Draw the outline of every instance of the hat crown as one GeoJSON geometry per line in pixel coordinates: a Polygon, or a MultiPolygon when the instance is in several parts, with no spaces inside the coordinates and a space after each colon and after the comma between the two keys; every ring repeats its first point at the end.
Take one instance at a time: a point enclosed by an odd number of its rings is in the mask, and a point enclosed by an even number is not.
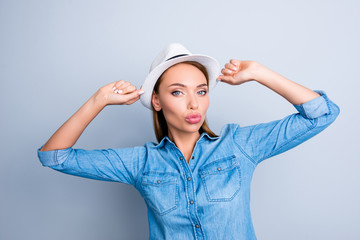
{"type": "Polygon", "coordinates": [[[159,65],[164,62],[171,58],[175,57],[179,55],[188,55],[192,53],[186,49],[182,44],[178,43],[171,43],[162,50],[157,56],[152,63],[149,72],[150,72],[159,65]]]}

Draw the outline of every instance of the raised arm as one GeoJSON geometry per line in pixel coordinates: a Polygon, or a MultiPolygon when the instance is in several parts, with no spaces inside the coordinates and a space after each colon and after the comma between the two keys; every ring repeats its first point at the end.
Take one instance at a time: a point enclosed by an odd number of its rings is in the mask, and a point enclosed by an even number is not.
{"type": "Polygon", "coordinates": [[[234,141],[238,146],[255,165],[266,159],[286,151],[306,141],[319,133],[329,126],[337,117],[340,111],[339,107],[328,98],[324,91],[314,91],[292,81],[269,69],[254,61],[247,61],[231,60],[222,70],[223,75],[219,76],[217,79],[232,85],[238,85],[248,81],[256,81],[276,92],[294,105],[298,112],[287,116],[279,120],[242,127],[235,125],[234,135],[234,141]]]}
{"type": "Polygon", "coordinates": [[[282,96],[294,105],[299,105],[309,101],[321,95],[312,90],[288,79],[266,67],[255,61],[243,61],[232,59],[230,63],[226,63],[224,68],[221,71],[223,75],[219,76],[218,79],[229,84],[234,85],[239,85],[245,82],[250,81],[256,81],[261,84],[267,87],[282,96]]]}
{"type": "Polygon", "coordinates": [[[142,94],[142,90],[137,90],[135,86],[128,82],[122,80],[108,84],[102,87],[93,95],[88,99],[86,103],[63,124],[50,138],[43,146],[40,151],[48,151],[68,148],[73,146],[81,135],[90,122],[94,119],[103,108],[108,105],[118,105],[131,104],[135,102],[139,99],[139,95],[142,94]]]}

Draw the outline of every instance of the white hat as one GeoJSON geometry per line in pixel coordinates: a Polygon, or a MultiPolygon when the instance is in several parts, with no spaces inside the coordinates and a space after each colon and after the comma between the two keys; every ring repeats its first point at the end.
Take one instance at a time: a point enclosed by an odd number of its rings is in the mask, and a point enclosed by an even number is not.
{"type": "Polygon", "coordinates": [[[151,102],[153,89],[158,79],[165,70],[174,65],[181,62],[188,61],[193,61],[198,62],[203,65],[206,69],[208,73],[209,77],[209,91],[216,86],[217,81],[216,80],[220,73],[220,67],[217,61],[213,58],[209,56],[197,54],[192,54],[182,45],[178,43],[171,43],[161,51],[154,60],[150,68],[149,74],[147,76],[141,88],[145,91],[140,97],[141,102],[143,105],[151,110],[152,106],[151,102]]]}

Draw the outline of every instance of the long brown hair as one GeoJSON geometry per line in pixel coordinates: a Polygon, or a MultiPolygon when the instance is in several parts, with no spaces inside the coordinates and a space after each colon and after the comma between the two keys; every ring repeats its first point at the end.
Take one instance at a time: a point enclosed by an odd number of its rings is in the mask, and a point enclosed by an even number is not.
{"type": "MultiPolygon", "coordinates": [[[[156,137],[159,143],[165,136],[169,135],[168,134],[168,128],[166,120],[163,114],[162,110],[158,111],[156,111],[152,104],[153,118],[153,124],[156,137]]],[[[207,85],[209,85],[209,78],[208,73],[205,67],[201,64],[197,62],[193,61],[185,61],[180,63],[186,63],[194,66],[198,68],[205,76],[207,81],[207,85]]],[[[201,133],[206,132],[209,136],[213,137],[217,137],[217,135],[211,131],[205,119],[205,120],[199,130],[200,135],[201,133]]],[[[163,73],[158,79],[154,87],[153,92],[154,90],[156,94],[158,94],[159,86],[162,79],[163,73]]]]}

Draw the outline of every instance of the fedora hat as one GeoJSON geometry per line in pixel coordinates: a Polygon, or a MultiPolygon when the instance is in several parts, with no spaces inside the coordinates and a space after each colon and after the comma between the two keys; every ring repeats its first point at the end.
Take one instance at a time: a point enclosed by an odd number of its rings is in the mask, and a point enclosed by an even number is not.
{"type": "Polygon", "coordinates": [[[208,73],[209,77],[209,91],[215,87],[217,82],[216,79],[220,73],[220,67],[217,61],[212,57],[200,54],[193,54],[189,51],[182,45],[178,43],[171,43],[162,50],[156,57],[152,63],[150,69],[149,73],[146,78],[141,87],[145,92],[140,96],[140,100],[143,105],[151,110],[152,110],[152,104],[151,102],[153,89],[158,79],[161,75],[164,72],[170,67],[178,63],[186,61],[194,61],[199,63],[203,65],[206,69],[208,73]]]}

